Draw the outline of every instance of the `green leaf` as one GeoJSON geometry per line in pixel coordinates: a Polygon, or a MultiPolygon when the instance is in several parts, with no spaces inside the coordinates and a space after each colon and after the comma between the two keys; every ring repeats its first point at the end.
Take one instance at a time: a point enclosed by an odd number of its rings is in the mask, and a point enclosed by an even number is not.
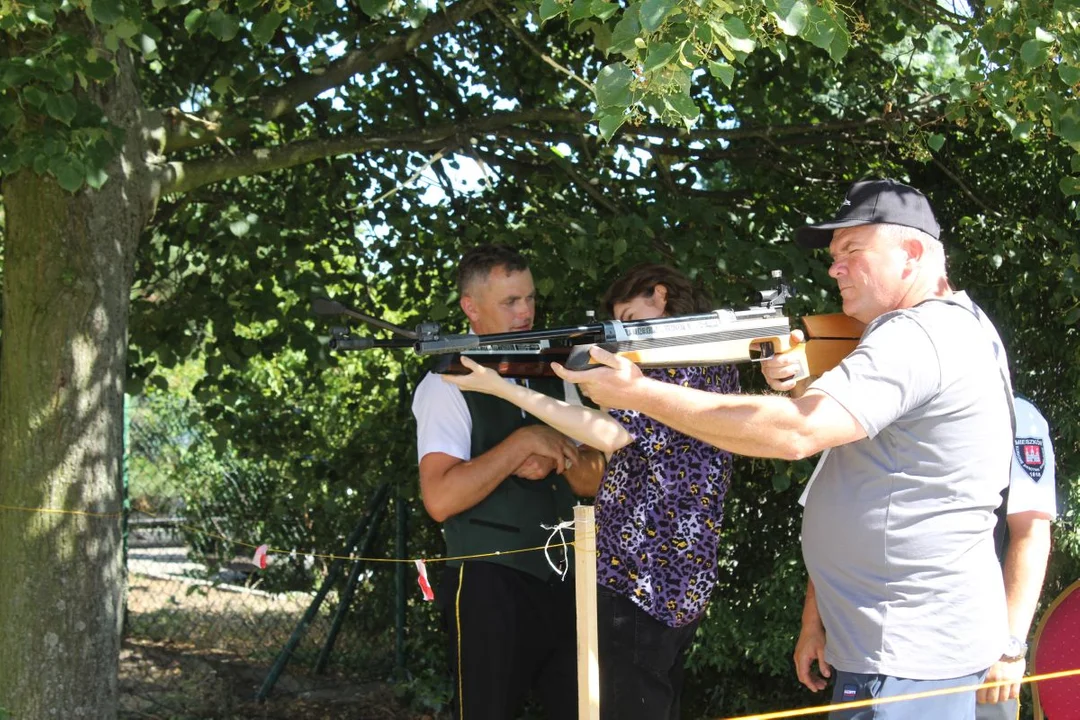
{"type": "Polygon", "coordinates": [[[614,14],[620,8],[617,4],[609,2],[605,0],[592,0],[591,7],[591,14],[601,20],[606,20],[614,14]]]}
{"type": "Polygon", "coordinates": [[[0,98],[0,126],[6,127],[10,127],[16,124],[22,117],[22,113],[17,103],[0,98]]]}
{"type": "Polygon", "coordinates": [[[105,33],[104,42],[105,47],[111,52],[118,52],[120,44],[120,39],[117,34],[110,29],[110,30],[105,33]]]}
{"type": "Polygon", "coordinates": [[[832,54],[831,48],[837,31],[845,32],[828,13],[815,5],[808,14],[806,23],[800,36],[815,46],[828,51],[832,54]]]}
{"type": "Polygon", "coordinates": [[[207,16],[207,27],[210,33],[219,40],[223,42],[229,42],[236,36],[239,30],[239,22],[236,17],[220,10],[214,10],[207,16]]]}
{"type": "Polygon", "coordinates": [[[700,114],[700,109],[689,95],[681,94],[672,94],[665,97],[665,102],[667,106],[681,118],[684,124],[689,130],[695,123],[700,114]]]}
{"type": "Polygon", "coordinates": [[[1037,27],[1035,31],[1035,39],[1040,42],[1047,44],[1054,44],[1058,39],[1052,34],[1045,30],[1041,27],[1037,27]]]}
{"type": "Polygon", "coordinates": [[[560,15],[564,10],[563,6],[556,0],[541,0],[539,8],[539,15],[542,23],[543,22],[560,15]]]}
{"type": "Polygon", "coordinates": [[[1021,46],[1021,58],[1025,65],[1031,68],[1039,66],[1045,63],[1050,58],[1050,44],[1042,42],[1036,39],[1029,39],[1021,46]]]}
{"type": "Polygon", "coordinates": [[[625,237],[619,236],[614,242],[612,246],[613,256],[613,260],[617,261],[625,254],[628,245],[625,237]]]}
{"type": "Polygon", "coordinates": [[[87,4],[89,13],[96,22],[107,25],[114,25],[124,14],[122,0],[90,0],[87,4]]]}
{"type": "Polygon", "coordinates": [[[639,21],[632,15],[627,12],[616,24],[612,34],[610,49],[613,52],[625,52],[629,49],[636,54],[634,42],[639,36],[641,32],[639,21]]]}
{"type": "Polygon", "coordinates": [[[723,24],[726,34],[728,40],[728,44],[734,51],[747,54],[753,51],[755,47],[755,43],[744,23],[739,17],[731,15],[725,18],[723,24]]]}
{"type": "Polygon", "coordinates": [[[648,33],[654,32],[660,28],[666,18],[676,6],[676,0],[644,0],[641,5],[639,13],[640,21],[642,29],[648,33]]]}
{"type": "Polygon", "coordinates": [[[107,81],[113,77],[117,68],[113,63],[101,58],[97,58],[91,62],[84,63],[81,67],[84,74],[93,80],[100,82],[107,81]]]}
{"type": "Polygon", "coordinates": [[[570,22],[575,22],[592,16],[592,0],[574,0],[570,8],[569,17],[570,22]]]}
{"type": "Polygon", "coordinates": [[[1066,114],[1059,117],[1058,128],[1058,132],[1065,141],[1075,150],[1080,151],[1080,120],[1074,114],[1066,114]]]}
{"type": "Polygon", "coordinates": [[[225,95],[232,86],[233,81],[230,76],[221,76],[216,79],[211,88],[211,91],[219,95],[225,95]]]}
{"type": "Polygon", "coordinates": [[[731,88],[734,79],[735,69],[731,64],[724,62],[720,62],[710,61],[708,65],[710,73],[716,78],[723,82],[726,87],[731,88]]]}
{"type": "Polygon", "coordinates": [[[73,96],[69,93],[65,93],[60,95],[50,95],[46,101],[45,108],[49,116],[57,120],[65,125],[70,125],[72,119],[74,119],[77,109],[77,102],[73,96]]]}
{"type": "Polygon", "coordinates": [[[1014,139],[1026,139],[1030,134],[1034,126],[1034,123],[1030,121],[1024,121],[1016,124],[1012,129],[1011,134],[1014,139]]]}
{"type": "Polygon", "coordinates": [[[780,0],[772,14],[782,32],[789,36],[797,36],[802,33],[806,25],[809,8],[805,0],[780,0]]]}
{"type": "Polygon", "coordinates": [[[772,477],[772,485],[774,490],[778,492],[783,492],[789,489],[791,485],[791,479],[787,474],[781,473],[775,473],[772,477]]]}
{"type": "Polygon", "coordinates": [[[613,63],[603,68],[598,75],[594,87],[597,104],[599,108],[612,107],[621,109],[629,106],[632,101],[632,94],[630,86],[634,78],[633,71],[623,63],[613,63]]]}
{"type": "Polygon", "coordinates": [[[835,32],[834,30],[833,38],[828,48],[828,52],[833,62],[840,63],[846,55],[849,49],[850,36],[844,27],[837,25],[835,32]]]}
{"type": "Polygon", "coordinates": [[[75,192],[81,188],[85,179],[85,169],[81,161],[73,157],[65,157],[54,160],[50,165],[50,169],[56,178],[59,185],[68,192],[75,192]]]}
{"type": "Polygon", "coordinates": [[[671,43],[668,42],[651,45],[642,70],[646,73],[651,72],[665,65],[673,59],[677,52],[676,46],[671,43]]]}
{"type": "Polygon", "coordinates": [[[934,133],[928,136],[927,140],[927,144],[933,152],[938,152],[944,146],[945,138],[943,135],[934,133]]]}
{"type": "Polygon", "coordinates": [[[88,186],[96,190],[101,188],[107,180],[108,176],[104,169],[98,168],[89,168],[88,166],[86,173],[86,182],[88,186]]]}
{"type": "Polygon", "coordinates": [[[390,7],[391,3],[390,0],[359,0],[360,7],[365,13],[371,17],[376,17],[386,13],[390,7]]]}
{"type": "Polygon", "coordinates": [[[279,12],[273,11],[262,16],[254,25],[252,29],[252,35],[255,40],[262,44],[266,44],[270,42],[278,28],[281,24],[283,17],[279,12]]]}
{"type": "Polygon", "coordinates": [[[250,229],[251,225],[246,219],[241,218],[230,222],[228,226],[231,233],[237,237],[242,237],[246,235],[250,229]]]}
{"type": "Polygon", "coordinates": [[[597,117],[598,125],[601,136],[606,141],[610,141],[616,132],[626,120],[626,115],[621,111],[613,111],[615,112],[605,113],[597,117]]]}
{"type": "Polygon", "coordinates": [[[122,39],[129,39],[139,32],[140,26],[128,18],[124,17],[119,20],[114,26],[113,31],[122,39]]]}
{"type": "Polygon", "coordinates": [[[27,9],[26,17],[34,24],[51,25],[55,22],[55,9],[49,2],[39,3],[34,7],[27,9]]]}
{"type": "Polygon", "coordinates": [[[1072,176],[1064,176],[1059,182],[1059,187],[1062,193],[1066,196],[1080,195],[1080,177],[1072,176]]]}
{"type": "Polygon", "coordinates": [[[1068,65],[1063,62],[1058,65],[1058,73],[1061,80],[1071,87],[1079,83],[1080,83],[1080,68],[1074,66],[1068,65]]]}
{"type": "Polygon", "coordinates": [[[36,86],[31,85],[22,89],[21,94],[24,100],[29,104],[35,107],[41,108],[46,102],[48,95],[36,86]]]}
{"type": "Polygon", "coordinates": [[[184,22],[184,26],[189,34],[194,34],[201,26],[206,14],[203,10],[197,8],[190,11],[185,17],[184,22]]]}

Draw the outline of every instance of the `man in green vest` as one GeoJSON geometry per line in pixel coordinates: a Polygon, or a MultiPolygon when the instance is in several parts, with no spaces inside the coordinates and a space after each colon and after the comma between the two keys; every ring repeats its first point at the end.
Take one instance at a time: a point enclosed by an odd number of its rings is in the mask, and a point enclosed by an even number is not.
{"type": "MultiPolygon", "coordinates": [[[[571,718],[577,715],[574,591],[572,578],[563,580],[549,564],[543,552],[506,552],[544,546],[551,532],[543,529],[571,519],[575,495],[594,496],[605,464],[599,451],[586,449],[507,402],[487,394],[463,391],[430,372],[420,383],[412,404],[417,423],[421,493],[427,512],[443,526],[448,557],[485,556],[463,561],[450,561],[437,592],[450,642],[450,663],[454,684],[453,716],[459,720],[513,720],[521,710],[530,691],[535,690],[550,720],[571,718]]],[[[531,329],[535,312],[535,287],[525,258],[507,247],[490,245],[473,249],[462,258],[458,270],[459,301],[474,333],[487,334],[531,329]]],[[[560,400],[579,402],[575,389],[555,377],[519,381],[560,400]]]]}

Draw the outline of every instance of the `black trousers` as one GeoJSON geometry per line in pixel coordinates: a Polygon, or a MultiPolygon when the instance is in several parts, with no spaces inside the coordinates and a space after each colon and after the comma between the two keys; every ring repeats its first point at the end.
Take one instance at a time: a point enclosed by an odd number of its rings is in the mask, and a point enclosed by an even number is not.
{"type": "Polygon", "coordinates": [[[600,689],[600,713],[602,720],[678,720],[680,716],[680,699],[684,676],[684,661],[701,619],[685,626],[673,628],[655,619],[627,598],[600,585],[597,594],[600,689]]]}
{"type": "Polygon", "coordinates": [[[575,593],[573,579],[545,581],[506,566],[480,561],[464,562],[460,568],[446,568],[437,596],[450,642],[449,655],[454,688],[453,717],[458,720],[514,720],[520,713],[531,690],[535,692],[549,720],[565,720],[577,717],[575,593]]]}

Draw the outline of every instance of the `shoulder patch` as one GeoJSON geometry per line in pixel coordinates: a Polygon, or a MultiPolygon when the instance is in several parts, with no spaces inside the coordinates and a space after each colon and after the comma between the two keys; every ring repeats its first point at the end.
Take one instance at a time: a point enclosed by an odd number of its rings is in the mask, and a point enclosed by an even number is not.
{"type": "Polygon", "coordinates": [[[1039,482],[1045,468],[1045,458],[1042,438],[1024,438],[1016,437],[1015,442],[1015,455],[1018,462],[1034,481],[1039,482]]]}

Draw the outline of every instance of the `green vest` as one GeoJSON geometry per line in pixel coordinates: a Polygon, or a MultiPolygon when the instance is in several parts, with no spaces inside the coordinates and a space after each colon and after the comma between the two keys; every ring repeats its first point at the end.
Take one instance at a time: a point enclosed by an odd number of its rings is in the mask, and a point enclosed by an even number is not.
{"type": "MultiPolygon", "coordinates": [[[[562,521],[573,519],[574,496],[565,478],[553,472],[544,479],[535,481],[512,475],[506,478],[479,504],[447,519],[443,524],[448,556],[456,557],[544,546],[552,533],[541,525],[552,527],[562,521]]],[[[507,401],[482,393],[467,391],[463,393],[472,418],[471,456],[475,458],[499,444],[517,429],[541,422],[507,401]]],[[[481,560],[505,565],[547,580],[553,573],[542,550],[487,557],[481,560]]],[[[528,387],[558,399],[564,399],[563,383],[559,378],[530,378],[528,387]]],[[[549,551],[556,564],[562,560],[564,547],[549,551]]],[[[567,547],[569,570],[573,569],[572,549],[567,547]]],[[[565,531],[566,542],[572,541],[572,531],[565,531]]],[[[460,561],[449,561],[450,566],[460,565],[460,561]]],[[[557,535],[552,544],[560,542],[557,535]]]]}

